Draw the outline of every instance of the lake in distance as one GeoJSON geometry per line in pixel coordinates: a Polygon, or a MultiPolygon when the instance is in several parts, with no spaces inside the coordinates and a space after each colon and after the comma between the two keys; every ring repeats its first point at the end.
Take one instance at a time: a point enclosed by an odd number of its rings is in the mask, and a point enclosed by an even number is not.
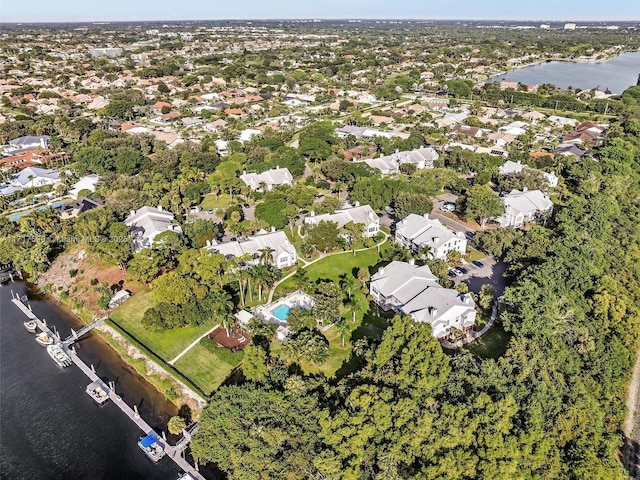
{"type": "Polygon", "coordinates": [[[620,55],[608,61],[600,63],[588,63],[553,61],[531,66],[515,69],[503,74],[487,79],[486,82],[499,81],[504,80],[514,82],[520,82],[526,85],[532,85],[553,84],[562,89],[566,89],[570,86],[584,90],[599,86],[602,91],[608,89],[615,94],[620,94],[629,87],[636,85],[640,71],[640,52],[628,52],[620,55]]]}

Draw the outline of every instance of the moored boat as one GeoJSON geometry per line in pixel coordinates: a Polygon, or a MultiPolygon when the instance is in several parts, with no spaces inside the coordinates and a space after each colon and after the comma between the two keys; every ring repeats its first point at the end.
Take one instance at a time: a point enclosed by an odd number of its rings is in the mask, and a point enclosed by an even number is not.
{"type": "Polygon", "coordinates": [[[30,320],[23,323],[27,331],[31,333],[35,333],[36,332],[37,324],[35,320],[30,320]]]}
{"type": "Polygon", "coordinates": [[[36,337],[36,342],[41,345],[44,346],[48,346],[53,344],[54,340],[54,339],[45,332],[40,332],[36,337]]]}
{"type": "Polygon", "coordinates": [[[149,434],[138,441],[138,445],[143,451],[147,456],[150,459],[154,462],[158,462],[164,457],[165,453],[163,446],[160,444],[159,440],[154,434],[149,434]]]}
{"type": "Polygon", "coordinates": [[[47,347],[47,351],[50,356],[58,365],[62,367],[66,367],[70,366],[72,362],[70,357],[68,355],[62,348],[59,344],[53,344],[48,346],[47,347]]]}

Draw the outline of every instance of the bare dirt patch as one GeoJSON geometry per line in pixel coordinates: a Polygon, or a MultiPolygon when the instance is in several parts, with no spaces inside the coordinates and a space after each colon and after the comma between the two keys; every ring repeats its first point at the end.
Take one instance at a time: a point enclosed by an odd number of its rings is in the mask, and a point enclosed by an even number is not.
{"type": "Polygon", "coordinates": [[[48,271],[40,276],[36,283],[40,288],[49,287],[52,294],[57,297],[63,292],[67,292],[71,298],[83,305],[85,309],[96,315],[103,315],[105,312],[98,308],[97,304],[100,294],[95,290],[105,282],[108,286],[119,285],[123,288],[133,291],[139,287],[136,283],[126,281],[126,275],[120,268],[106,263],[92,252],[79,247],[59,255],[48,271]]]}

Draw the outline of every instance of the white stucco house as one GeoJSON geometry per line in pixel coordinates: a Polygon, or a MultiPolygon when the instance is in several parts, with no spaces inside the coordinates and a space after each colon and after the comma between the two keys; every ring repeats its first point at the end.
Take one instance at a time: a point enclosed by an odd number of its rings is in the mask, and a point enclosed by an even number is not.
{"type": "Polygon", "coordinates": [[[267,232],[263,231],[255,235],[251,236],[244,240],[237,240],[219,243],[215,241],[208,241],[205,249],[211,252],[222,254],[228,257],[240,257],[247,254],[252,258],[246,263],[255,264],[259,263],[263,249],[270,249],[271,253],[269,263],[280,269],[293,266],[297,263],[297,254],[295,248],[291,243],[284,232],[280,231],[267,232]]]}
{"type": "Polygon", "coordinates": [[[72,198],[77,199],[79,194],[83,190],[88,190],[91,192],[95,192],[100,179],[99,175],[92,174],[81,177],[75,184],[71,186],[68,193],[72,198]]]}
{"type": "Polygon", "coordinates": [[[292,185],[293,181],[293,177],[288,168],[281,168],[278,166],[274,169],[268,170],[259,174],[255,173],[248,173],[244,171],[240,178],[248,187],[255,191],[261,192],[264,190],[269,191],[273,189],[273,187],[283,185],[292,185]]]}
{"type": "Polygon", "coordinates": [[[60,181],[60,176],[57,170],[34,167],[27,167],[20,171],[19,173],[12,175],[10,184],[18,188],[23,189],[48,185],[54,185],[60,181]]]}
{"type": "Polygon", "coordinates": [[[126,219],[124,223],[129,226],[134,237],[132,243],[133,250],[137,252],[145,248],[149,248],[153,247],[156,236],[166,231],[173,231],[180,234],[182,233],[181,227],[174,222],[174,217],[173,213],[166,211],[159,205],[157,208],[145,206],[135,211],[132,210],[130,216],[126,219]]]}
{"type": "Polygon", "coordinates": [[[547,195],[539,190],[530,190],[524,189],[523,191],[513,190],[508,194],[501,198],[505,207],[505,213],[494,220],[503,227],[519,227],[530,222],[538,221],[545,212],[551,212],[553,208],[553,204],[547,195]]]}
{"type": "Polygon", "coordinates": [[[500,174],[507,175],[513,175],[519,173],[525,169],[535,170],[541,172],[547,180],[549,186],[553,188],[557,187],[559,179],[554,173],[550,173],[535,169],[530,169],[527,165],[523,165],[520,161],[515,162],[508,160],[500,166],[498,170],[500,174]]]}
{"type": "Polygon", "coordinates": [[[432,147],[422,148],[409,151],[397,151],[393,154],[369,160],[364,160],[370,167],[375,168],[381,171],[383,175],[388,174],[399,173],[399,166],[406,164],[414,165],[419,170],[429,168],[433,168],[435,161],[439,159],[439,155],[432,147]]]}
{"type": "Polygon", "coordinates": [[[46,135],[40,136],[23,136],[9,141],[8,144],[2,147],[4,155],[14,155],[21,152],[38,149],[46,149],[49,147],[50,137],[46,135]]]}
{"type": "Polygon", "coordinates": [[[423,215],[411,214],[396,223],[395,239],[397,243],[410,250],[415,254],[419,253],[421,249],[429,247],[430,251],[429,258],[446,259],[447,255],[450,251],[457,251],[462,254],[466,254],[467,240],[463,232],[455,231],[445,226],[437,219],[430,219],[428,214],[423,215]]]}
{"type": "Polygon", "coordinates": [[[315,215],[315,212],[311,212],[311,214],[304,219],[304,223],[308,225],[316,225],[323,221],[336,222],[340,229],[350,222],[363,225],[363,235],[367,238],[371,238],[378,234],[379,230],[379,217],[369,205],[360,206],[356,202],[356,206],[337,210],[332,214],[315,215]]]}
{"type": "Polygon", "coordinates": [[[371,277],[370,286],[370,292],[376,304],[385,310],[391,310],[397,313],[411,316],[416,322],[427,322],[432,326],[434,336],[438,338],[444,338],[455,329],[466,331],[472,329],[475,324],[476,318],[475,302],[470,294],[461,294],[455,290],[441,287],[437,282],[437,278],[432,274],[428,266],[417,266],[412,262],[404,262],[394,261],[384,267],[379,268],[377,272],[371,277]]]}

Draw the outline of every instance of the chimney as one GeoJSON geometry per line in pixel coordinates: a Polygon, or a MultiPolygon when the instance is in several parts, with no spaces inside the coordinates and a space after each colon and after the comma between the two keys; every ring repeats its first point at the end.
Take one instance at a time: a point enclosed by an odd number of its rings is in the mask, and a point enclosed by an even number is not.
{"type": "Polygon", "coordinates": [[[522,191],[523,191],[523,193],[528,191],[528,187],[524,187],[522,191]]]}
{"type": "Polygon", "coordinates": [[[439,241],[439,237],[433,237],[432,240],[433,243],[437,243],[439,241]]]}
{"type": "Polygon", "coordinates": [[[429,220],[429,215],[430,214],[426,213],[422,216],[426,219],[429,220]]]}
{"type": "Polygon", "coordinates": [[[315,217],[315,211],[311,211],[310,215],[311,217],[315,217]]]}
{"type": "Polygon", "coordinates": [[[404,218],[401,223],[403,224],[401,225],[406,225],[407,223],[407,218],[404,218]]]}
{"type": "Polygon", "coordinates": [[[206,247],[211,247],[212,245],[211,240],[209,239],[207,240],[206,241],[206,247]]]}
{"type": "Polygon", "coordinates": [[[379,267],[378,274],[383,275],[385,270],[384,266],[383,268],[382,266],[380,269],[379,267]]]}
{"type": "Polygon", "coordinates": [[[279,170],[280,168],[279,164],[278,166],[277,164],[276,169],[279,170]]]}
{"type": "Polygon", "coordinates": [[[416,259],[413,258],[409,259],[408,263],[410,264],[408,265],[413,265],[411,266],[415,265],[415,260],[416,259]]]}
{"type": "Polygon", "coordinates": [[[243,175],[246,175],[247,173],[247,171],[245,170],[243,170],[243,175]]]}
{"type": "Polygon", "coordinates": [[[271,226],[271,232],[275,232],[276,230],[275,226],[271,226]]]}
{"type": "Polygon", "coordinates": [[[468,304],[469,304],[470,300],[470,295],[466,294],[464,294],[463,293],[462,298],[463,303],[468,304]]]}
{"type": "Polygon", "coordinates": [[[135,210],[130,210],[130,216],[134,216],[136,212],[135,210]]]}
{"type": "Polygon", "coordinates": [[[429,312],[432,318],[436,316],[438,312],[437,308],[432,306],[433,307],[429,307],[429,312]]]}
{"type": "Polygon", "coordinates": [[[359,207],[360,206],[360,202],[358,201],[356,201],[354,205],[355,207],[359,207]]]}
{"type": "Polygon", "coordinates": [[[156,210],[163,211],[163,207],[160,205],[158,205],[157,208],[158,209],[156,210]]]}

